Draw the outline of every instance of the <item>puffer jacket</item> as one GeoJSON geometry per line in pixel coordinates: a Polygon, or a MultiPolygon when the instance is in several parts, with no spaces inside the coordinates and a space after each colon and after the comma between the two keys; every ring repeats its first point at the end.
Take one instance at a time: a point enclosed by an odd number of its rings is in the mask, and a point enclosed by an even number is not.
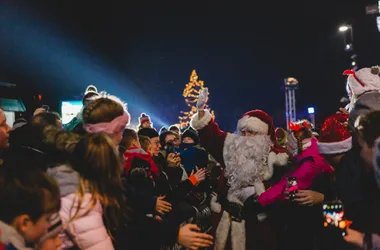
{"type": "Polygon", "coordinates": [[[103,221],[103,208],[99,201],[91,208],[91,203],[92,195],[88,193],[85,194],[77,216],[72,222],[72,219],[76,213],[76,207],[78,207],[78,201],[75,192],[77,190],[79,183],[79,174],[67,165],[62,165],[54,168],[48,169],[48,174],[56,179],[60,189],[61,197],[61,205],[60,214],[65,231],[62,235],[62,249],[68,249],[75,246],[80,249],[93,250],[113,250],[114,248],[111,238],[108,234],[103,221]]]}
{"type": "Polygon", "coordinates": [[[279,182],[263,193],[258,197],[258,200],[262,206],[266,206],[276,201],[285,199],[284,191],[287,187],[287,177],[291,176],[297,178],[298,188],[301,189],[308,189],[312,184],[314,179],[318,174],[326,172],[329,173],[333,172],[334,170],[331,165],[329,165],[319,153],[317,143],[317,139],[312,138],[311,142],[311,146],[304,151],[300,154],[295,157],[298,167],[294,170],[283,177],[279,182]]]}

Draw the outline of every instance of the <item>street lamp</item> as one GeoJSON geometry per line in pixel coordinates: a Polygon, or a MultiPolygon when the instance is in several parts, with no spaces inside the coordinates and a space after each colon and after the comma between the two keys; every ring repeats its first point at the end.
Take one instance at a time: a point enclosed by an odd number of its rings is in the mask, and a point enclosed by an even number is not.
{"type": "Polygon", "coordinates": [[[346,32],[347,30],[351,28],[352,27],[345,25],[343,25],[339,27],[339,32],[346,32]]]}
{"type": "MultiPolygon", "coordinates": [[[[354,53],[353,40],[353,27],[350,25],[341,25],[338,29],[339,32],[342,33],[344,43],[346,52],[354,53]]],[[[355,59],[356,55],[354,54],[351,58],[351,66],[355,68],[357,67],[357,64],[355,59]]]]}

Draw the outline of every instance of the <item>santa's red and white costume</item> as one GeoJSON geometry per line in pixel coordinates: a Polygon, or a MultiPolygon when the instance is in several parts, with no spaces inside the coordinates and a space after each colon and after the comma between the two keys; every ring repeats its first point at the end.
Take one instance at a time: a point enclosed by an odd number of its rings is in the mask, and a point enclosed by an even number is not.
{"type": "MultiPolygon", "coordinates": [[[[268,180],[272,177],[274,169],[274,165],[286,165],[288,157],[284,149],[277,146],[272,118],[267,114],[260,110],[254,110],[247,113],[239,120],[237,129],[240,134],[231,134],[222,131],[212,118],[211,114],[208,110],[204,110],[204,116],[200,118],[198,113],[194,115],[190,123],[192,127],[198,131],[201,144],[219,163],[225,166],[224,173],[225,178],[229,187],[226,198],[229,204],[237,204],[242,208],[246,199],[250,196],[255,194],[259,195],[266,190],[262,181],[268,180]],[[243,136],[240,131],[247,131],[254,132],[256,136],[243,136]]],[[[216,230],[215,249],[225,249],[229,234],[231,231],[231,247],[235,250],[242,250],[246,249],[246,239],[245,220],[234,220],[230,213],[226,211],[222,205],[215,201],[218,199],[214,196],[211,202],[211,209],[217,213],[223,213],[216,230]]]]}

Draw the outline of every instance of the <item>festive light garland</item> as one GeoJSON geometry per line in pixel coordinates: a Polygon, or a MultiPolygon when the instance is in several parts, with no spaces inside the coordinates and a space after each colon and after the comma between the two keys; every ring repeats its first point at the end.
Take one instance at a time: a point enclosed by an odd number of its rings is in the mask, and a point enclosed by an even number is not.
{"type": "MultiPolygon", "coordinates": [[[[204,87],[204,81],[200,80],[198,80],[198,76],[196,72],[196,70],[193,70],[190,77],[190,82],[185,85],[186,86],[183,92],[183,96],[185,99],[186,105],[191,109],[188,111],[181,111],[182,116],[179,116],[179,124],[181,128],[182,129],[188,127],[191,117],[197,112],[196,103],[197,103],[200,92],[204,87]]],[[[215,120],[215,116],[214,111],[211,111],[212,116],[215,120]]],[[[205,109],[209,109],[209,107],[206,103],[205,109]]]]}

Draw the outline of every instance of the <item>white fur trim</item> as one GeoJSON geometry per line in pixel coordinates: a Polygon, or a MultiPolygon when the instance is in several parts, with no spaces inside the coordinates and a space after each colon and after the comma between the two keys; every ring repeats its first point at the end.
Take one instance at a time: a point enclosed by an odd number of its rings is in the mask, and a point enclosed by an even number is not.
{"type": "Polygon", "coordinates": [[[288,164],[289,157],[287,153],[285,151],[284,153],[280,153],[276,154],[276,158],[277,160],[276,164],[278,164],[280,166],[284,166],[288,164]]]}
{"type": "Polygon", "coordinates": [[[217,201],[217,195],[212,195],[211,197],[210,204],[210,208],[212,212],[216,213],[220,213],[221,211],[221,203],[220,205],[217,201]]]}
{"type": "Polygon", "coordinates": [[[242,250],[246,249],[246,240],[245,221],[243,220],[240,222],[232,221],[231,230],[231,236],[232,250],[242,250]]]}
{"type": "Polygon", "coordinates": [[[264,174],[264,180],[269,180],[273,175],[275,165],[276,166],[283,166],[287,164],[288,160],[288,155],[285,153],[279,153],[277,154],[273,151],[269,153],[268,160],[268,166],[267,170],[264,174]]]}
{"type": "Polygon", "coordinates": [[[238,197],[240,201],[244,203],[248,198],[256,194],[256,188],[253,186],[249,186],[247,187],[246,187],[240,190],[241,191],[237,193],[237,197],[238,197]]]}
{"type": "Polygon", "coordinates": [[[238,121],[238,125],[237,129],[240,134],[243,129],[246,129],[253,132],[257,132],[265,135],[268,134],[269,127],[267,123],[263,122],[263,121],[256,117],[244,116],[238,121]]]}
{"type": "Polygon", "coordinates": [[[245,220],[240,221],[242,222],[231,221],[229,214],[224,210],[221,219],[217,227],[215,236],[215,245],[214,250],[225,250],[229,233],[231,230],[231,238],[232,250],[242,250],[246,249],[246,239],[245,220]]]}
{"type": "Polygon", "coordinates": [[[212,118],[212,115],[208,109],[204,110],[204,116],[200,119],[199,120],[198,113],[194,114],[192,118],[191,117],[190,125],[193,129],[197,130],[201,130],[202,129],[206,126],[208,125],[212,118]]]}
{"type": "Polygon", "coordinates": [[[265,187],[262,181],[258,181],[254,183],[254,186],[256,190],[256,194],[259,195],[263,193],[264,191],[265,193],[265,187]]]}
{"type": "Polygon", "coordinates": [[[275,165],[277,161],[277,157],[275,152],[270,152],[268,156],[268,167],[266,172],[265,170],[264,176],[264,180],[269,180],[273,175],[274,169],[274,165],[275,165]]]}
{"type": "Polygon", "coordinates": [[[215,236],[215,240],[214,249],[217,250],[224,250],[226,245],[230,229],[231,223],[229,218],[229,214],[225,211],[223,211],[223,213],[219,223],[216,230],[215,236]]]}
{"type": "Polygon", "coordinates": [[[318,142],[318,148],[320,153],[323,154],[328,154],[326,155],[342,153],[349,151],[352,147],[352,137],[349,137],[349,138],[343,141],[337,142],[327,143],[329,142],[318,142]]]}
{"type": "Polygon", "coordinates": [[[265,213],[260,213],[257,215],[257,219],[261,222],[266,220],[267,216],[267,214],[265,213]]]}

